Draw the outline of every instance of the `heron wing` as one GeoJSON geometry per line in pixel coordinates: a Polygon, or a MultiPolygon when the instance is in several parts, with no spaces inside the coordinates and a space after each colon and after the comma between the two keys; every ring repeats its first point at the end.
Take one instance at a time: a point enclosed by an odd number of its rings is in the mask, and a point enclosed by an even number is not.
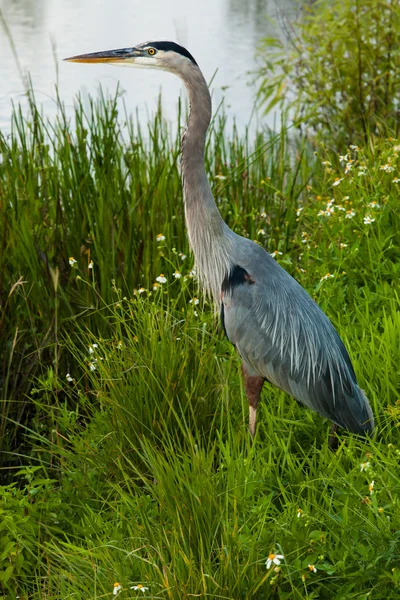
{"type": "Polygon", "coordinates": [[[365,395],[358,386],[348,353],[335,329],[327,317],[302,287],[273,260],[275,266],[268,270],[268,276],[259,268],[252,272],[236,265],[222,287],[222,296],[221,314],[226,335],[235,346],[248,368],[293,396],[308,407],[350,431],[360,433],[373,430],[373,415],[365,395]]]}

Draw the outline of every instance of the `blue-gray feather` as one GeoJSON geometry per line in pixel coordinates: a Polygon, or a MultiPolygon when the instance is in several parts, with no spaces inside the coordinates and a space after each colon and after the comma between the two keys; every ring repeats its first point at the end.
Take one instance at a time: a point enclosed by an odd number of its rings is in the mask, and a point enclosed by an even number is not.
{"type": "Polygon", "coordinates": [[[240,264],[235,265],[222,284],[222,305],[221,309],[226,335],[238,350],[249,374],[261,376],[293,396],[303,404],[342,427],[354,433],[372,432],[374,425],[373,414],[364,392],[359,388],[348,352],[331,322],[309,295],[272,257],[256,244],[247,241],[247,250],[240,264]]]}

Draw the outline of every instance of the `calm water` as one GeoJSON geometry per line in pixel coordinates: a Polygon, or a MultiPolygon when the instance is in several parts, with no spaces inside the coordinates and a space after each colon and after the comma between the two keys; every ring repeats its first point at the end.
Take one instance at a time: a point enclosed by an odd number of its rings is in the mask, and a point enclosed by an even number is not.
{"type": "MultiPolygon", "coordinates": [[[[255,95],[255,87],[250,85],[249,72],[256,67],[256,48],[261,38],[279,30],[279,13],[292,14],[297,5],[294,0],[198,0],[119,0],[115,2],[107,0],[0,0],[1,11],[11,33],[21,67],[24,73],[30,72],[37,100],[41,102],[44,114],[51,117],[55,112],[55,83],[59,84],[60,94],[70,115],[76,93],[81,92],[84,97],[98,95],[99,84],[112,94],[119,84],[126,104],[133,113],[137,109],[141,123],[145,124],[156,108],[158,94],[161,88],[165,115],[172,125],[175,121],[177,98],[183,86],[177,78],[167,73],[147,70],[119,69],[105,65],[86,65],[65,63],[60,59],[76,54],[132,46],[145,40],[170,39],[188,47],[209,81],[214,77],[212,87],[214,109],[225,95],[227,117],[235,120],[242,131],[252,118],[252,127],[256,127],[256,116],[252,117],[255,95]]],[[[25,104],[21,77],[7,37],[0,22],[0,79],[2,83],[0,95],[0,127],[8,131],[12,102],[25,104]]]]}

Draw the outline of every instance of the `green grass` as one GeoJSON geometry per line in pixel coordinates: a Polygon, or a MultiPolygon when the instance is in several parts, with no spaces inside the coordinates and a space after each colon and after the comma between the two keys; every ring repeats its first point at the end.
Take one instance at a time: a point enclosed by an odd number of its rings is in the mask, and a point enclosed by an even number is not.
{"type": "Polygon", "coordinates": [[[79,104],[73,122],[67,122],[61,107],[57,124],[43,120],[33,104],[29,121],[14,113],[12,136],[0,136],[0,364],[2,460],[0,496],[0,589],[3,598],[78,599],[112,598],[114,582],[120,583],[119,598],[321,599],[394,599],[400,595],[399,408],[400,349],[399,244],[398,140],[371,140],[368,147],[350,150],[346,161],[293,141],[290,132],[260,136],[254,143],[226,130],[223,118],[216,120],[209,137],[207,167],[221,213],[235,231],[261,242],[314,297],[332,320],[349,348],[360,383],[371,401],[378,425],[375,440],[363,441],[343,431],[337,454],[327,448],[329,424],[273,387],[266,388],[258,417],[258,432],[252,446],[247,431],[248,408],[241,380],[239,359],[221,332],[210,304],[203,298],[191,274],[192,262],[186,239],[179,173],[179,140],[169,139],[160,111],[145,136],[126,116],[117,114],[114,100],[104,98],[87,116],[79,104]],[[278,569],[267,569],[265,563],[271,551],[285,556],[278,569]],[[152,289],[161,272],[168,281],[152,289]],[[145,592],[130,589],[138,583],[148,588],[145,592]]]}

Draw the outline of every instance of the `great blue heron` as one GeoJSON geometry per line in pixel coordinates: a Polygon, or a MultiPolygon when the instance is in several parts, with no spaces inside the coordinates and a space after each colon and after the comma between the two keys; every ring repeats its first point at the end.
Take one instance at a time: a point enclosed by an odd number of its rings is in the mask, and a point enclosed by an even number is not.
{"type": "Polygon", "coordinates": [[[200,279],[205,289],[220,307],[222,324],[226,335],[241,355],[245,389],[249,404],[249,427],[252,437],[255,433],[257,407],[264,382],[268,381],[290,394],[303,404],[333,422],[330,440],[331,446],[336,444],[335,434],[338,426],[358,434],[371,433],[374,428],[374,418],[368,399],[358,385],[350,358],[338,334],[328,318],[303,288],[259,245],[234,233],[223,220],[214,200],[204,166],[205,140],[211,117],[211,99],[208,87],[200,68],[188,50],[173,42],[155,41],[140,44],[134,47],[75,56],[65,60],[89,63],[107,62],[111,64],[155,68],[172,72],[183,80],[189,94],[190,110],[188,122],[182,138],[182,181],[186,221],[189,239],[200,279]]]}

